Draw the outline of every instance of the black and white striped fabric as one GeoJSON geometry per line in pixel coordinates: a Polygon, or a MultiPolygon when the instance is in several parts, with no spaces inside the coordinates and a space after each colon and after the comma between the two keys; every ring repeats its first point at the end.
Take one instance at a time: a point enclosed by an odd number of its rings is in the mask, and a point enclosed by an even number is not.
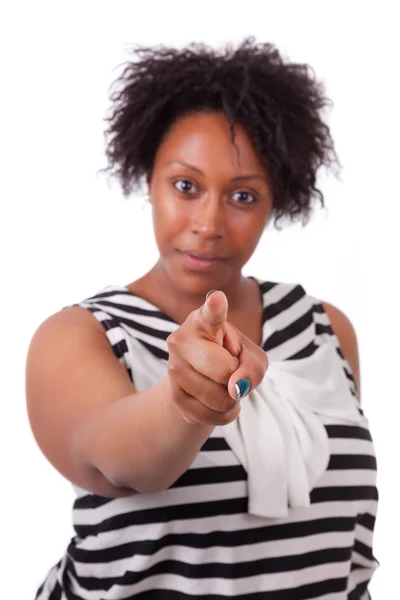
{"type": "MultiPolygon", "coordinates": [[[[358,426],[324,420],[330,443],[330,461],[327,469],[311,493],[311,507],[290,510],[289,518],[269,519],[247,514],[248,499],[246,473],[227,443],[222,426],[216,428],[191,466],[170,489],[158,494],[140,494],[130,498],[108,499],[78,489],[73,509],[73,521],[76,535],[71,541],[63,558],[50,572],[37,594],[37,600],[180,600],[202,598],[221,600],[225,598],[279,600],[368,600],[368,583],[378,564],[373,555],[372,542],[378,496],[376,485],[376,462],[367,420],[364,415],[358,426]]],[[[153,384],[166,374],[168,355],[166,338],[178,325],[156,307],[122,287],[109,287],[82,303],[102,324],[115,353],[139,390],[153,384]]],[[[311,297],[298,285],[259,282],[264,305],[262,345],[271,361],[307,358],[324,342],[334,341],[353,396],[355,385],[349,364],[343,356],[321,303],[311,297]]]]}

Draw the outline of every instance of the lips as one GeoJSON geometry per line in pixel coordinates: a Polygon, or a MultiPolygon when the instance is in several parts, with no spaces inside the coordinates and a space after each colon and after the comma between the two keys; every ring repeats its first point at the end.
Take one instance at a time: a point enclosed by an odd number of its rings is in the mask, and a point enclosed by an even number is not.
{"type": "Polygon", "coordinates": [[[179,250],[179,252],[183,258],[186,265],[190,270],[203,271],[213,270],[217,268],[217,265],[223,261],[228,260],[224,257],[222,257],[213,253],[196,250],[190,250],[186,251],[179,250]]]}
{"type": "Polygon", "coordinates": [[[224,257],[220,256],[213,253],[200,251],[201,250],[180,250],[178,251],[196,259],[203,260],[211,260],[215,261],[220,260],[228,260],[224,257]]]}

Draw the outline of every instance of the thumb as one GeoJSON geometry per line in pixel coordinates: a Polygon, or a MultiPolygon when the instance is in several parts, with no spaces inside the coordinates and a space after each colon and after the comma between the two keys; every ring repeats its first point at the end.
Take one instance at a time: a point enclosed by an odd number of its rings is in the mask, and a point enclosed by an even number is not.
{"type": "Polygon", "coordinates": [[[224,333],[223,329],[227,320],[228,308],[228,302],[225,295],[222,291],[214,290],[208,293],[205,302],[198,311],[196,320],[198,328],[208,338],[222,345],[223,341],[224,333]]]}
{"type": "Polygon", "coordinates": [[[251,391],[258,387],[263,379],[268,368],[269,362],[266,354],[262,349],[257,348],[253,351],[248,348],[246,344],[243,344],[241,353],[239,359],[239,365],[237,369],[231,376],[228,382],[228,392],[232,399],[239,400],[245,396],[251,391]]]}

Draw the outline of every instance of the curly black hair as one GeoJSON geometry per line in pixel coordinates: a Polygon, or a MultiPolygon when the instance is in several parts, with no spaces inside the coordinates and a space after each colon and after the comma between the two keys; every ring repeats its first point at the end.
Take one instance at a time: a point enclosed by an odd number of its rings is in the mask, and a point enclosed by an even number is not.
{"type": "Polygon", "coordinates": [[[163,138],[175,120],[183,115],[199,111],[216,111],[224,113],[230,121],[233,144],[235,123],[240,123],[250,136],[272,181],[274,197],[273,212],[276,227],[279,219],[285,217],[292,221],[308,222],[316,198],[324,206],[324,196],[316,186],[318,169],[323,165],[328,169],[340,167],[329,128],[323,120],[323,110],[332,103],[326,98],[323,84],[317,81],[313,70],[306,64],[296,64],[284,59],[274,44],[258,43],[252,38],[247,38],[236,48],[229,46],[219,51],[202,44],[193,43],[182,49],[166,47],[134,47],[135,60],[125,63],[122,75],[112,84],[110,95],[111,105],[110,114],[104,119],[108,124],[105,134],[106,142],[107,172],[118,179],[125,197],[141,186],[144,178],[151,174],[157,150],[163,138]]]}

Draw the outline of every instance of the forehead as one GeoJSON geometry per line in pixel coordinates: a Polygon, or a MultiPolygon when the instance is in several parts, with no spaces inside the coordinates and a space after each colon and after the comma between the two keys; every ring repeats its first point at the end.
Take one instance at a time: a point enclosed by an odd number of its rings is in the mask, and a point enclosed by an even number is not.
{"type": "Polygon", "coordinates": [[[195,113],[181,118],[174,123],[168,132],[160,146],[156,156],[155,167],[164,165],[172,161],[183,161],[209,172],[217,169],[230,175],[241,172],[264,173],[263,165],[251,139],[243,127],[239,124],[235,124],[235,135],[233,144],[231,129],[229,121],[225,115],[217,113],[195,113]]]}

